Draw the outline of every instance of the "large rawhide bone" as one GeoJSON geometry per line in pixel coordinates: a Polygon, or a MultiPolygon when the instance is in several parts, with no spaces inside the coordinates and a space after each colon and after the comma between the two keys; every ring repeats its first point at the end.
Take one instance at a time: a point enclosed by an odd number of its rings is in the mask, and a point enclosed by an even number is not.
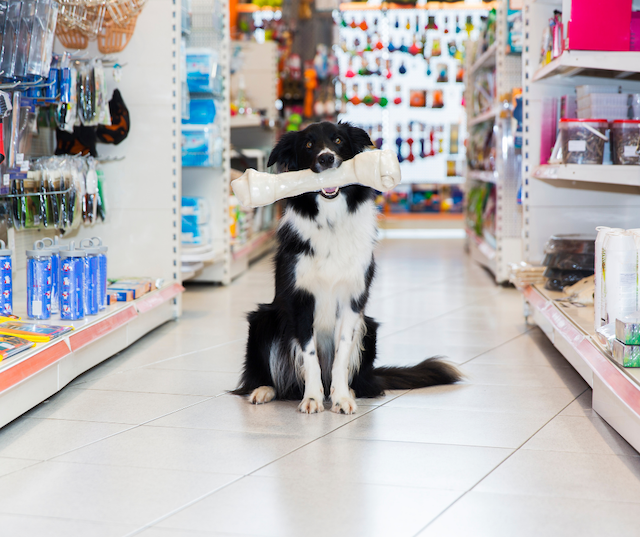
{"type": "Polygon", "coordinates": [[[392,189],[401,182],[400,166],[395,152],[388,150],[373,150],[358,154],[352,159],[343,162],[340,167],[331,169],[318,173],[308,170],[271,174],[249,169],[240,177],[231,182],[232,189],[242,205],[248,207],[259,207],[273,203],[278,200],[328,188],[335,188],[353,184],[360,184],[385,192],[392,189]]]}

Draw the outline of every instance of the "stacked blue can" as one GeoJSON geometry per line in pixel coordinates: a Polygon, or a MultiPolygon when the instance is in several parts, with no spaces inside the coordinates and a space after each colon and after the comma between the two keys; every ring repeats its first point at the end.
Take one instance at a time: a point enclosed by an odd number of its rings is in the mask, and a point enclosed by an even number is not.
{"type": "Polygon", "coordinates": [[[27,262],[27,314],[29,318],[36,319],[49,319],[51,315],[52,284],[53,280],[52,269],[52,252],[46,248],[43,240],[39,240],[34,243],[33,250],[26,250],[27,262]]]}
{"type": "Polygon", "coordinates": [[[13,313],[12,264],[12,251],[6,248],[4,241],[0,240],[0,314],[9,315],[13,313]]]}
{"type": "MultiPolygon", "coordinates": [[[[68,246],[60,246],[57,237],[53,240],[48,238],[35,243],[33,250],[27,251],[27,315],[33,319],[49,319],[52,312],[59,311],[62,320],[81,320],[87,315],[96,315],[100,309],[106,308],[107,267],[106,256],[107,249],[99,238],[85,239],[81,242],[82,249],[75,249],[75,242],[71,242],[68,246]]],[[[5,266],[5,259],[8,259],[9,282],[11,282],[11,251],[4,249],[4,243],[0,241],[2,248],[0,252],[0,268],[5,266]]],[[[9,286],[8,300],[0,301],[1,311],[10,312],[6,308],[12,309],[12,290],[9,286]]]]}

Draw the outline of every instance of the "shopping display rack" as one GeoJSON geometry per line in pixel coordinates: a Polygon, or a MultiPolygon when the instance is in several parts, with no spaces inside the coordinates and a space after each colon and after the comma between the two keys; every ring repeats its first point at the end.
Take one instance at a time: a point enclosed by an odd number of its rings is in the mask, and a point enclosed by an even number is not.
{"type": "MultiPolygon", "coordinates": [[[[569,13],[569,4],[560,0],[526,0],[523,11],[525,32],[523,55],[523,102],[524,106],[523,165],[523,259],[535,265],[541,265],[544,255],[544,245],[551,235],[562,233],[585,233],[595,236],[595,227],[601,225],[628,229],[640,227],[640,172],[637,166],[590,165],[552,165],[541,163],[541,119],[546,99],[573,93],[576,86],[587,84],[616,84],[627,92],[640,92],[640,52],[573,51],[568,49],[544,67],[540,67],[539,60],[543,31],[555,9],[563,9],[563,13],[569,13]]],[[[525,315],[538,325],[558,350],[593,389],[593,409],[632,445],[640,451],[640,375],[637,369],[623,368],[614,363],[594,332],[594,306],[579,307],[557,302],[558,294],[533,286],[521,288],[525,301],[525,315]]]]}
{"type": "MultiPolygon", "coordinates": [[[[104,160],[107,218],[90,226],[82,226],[64,236],[64,242],[74,240],[78,246],[83,238],[99,236],[108,247],[109,276],[143,276],[161,279],[166,283],[162,288],[133,302],[118,303],[97,315],[75,323],[76,330],[62,340],[41,344],[0,363],[0,427],[55,393],[80,374],[122,350],[145,334],[181,314],[180,223],[181,169],[180,164],[180,110],[179,55],[180,29],[175,22],[180,20],[179,2],[148,2],[138,19],[134,36],[128,46],[117,55],[117,62],[123,66],[122,79],[117,85],[126,101],[131,119],[131,132],[120,145],[100,145],[100,153],[104,160]]],[[[8,229],[9,247],[13,250],[14,306],[18,315],[26,309],[26,249],[32,249],[35,240],[55,235],[55,230],[44,228],[27,230],[8,229]]],[[[92,43],[83,55],[87,57],[100,57],[96,44],[92,43]]],[[[116,83],[110,75],[107,79],[111,90],[116,83]]],[[[53,317],[49,324],[63,323],[53,317]]]]}
{"type": "Polygon", "coordinates": [[[474,58],[469,52],[476,43],[468,43],[466,74],[466,103],[473,103],[473,80],[482,70],[495,69],[496,75],[496,103],[487,111],[475,116],[467,111],[467,132],[474,126],[484,122],[493,122],[496,144],[495,171],[473,170],[467,166],[466,192],[477,181],[496,184],[496,216],[495,245],[478,236],[471,229],[467,228],[467,246],[473,259],[490,270],[494,275],[498,283],[505,283],[509,277],[509,264],[521,261],[521,249],[522,209],[518,201],[518,191],[520,183],[520,173],[518,157],[513,147],[513,137],[510,126],[510,113],[505,113],[500,98],[522,85],[521,54],[507,54],[507,40],[508,36],[507,19],[510,0],[501,0],[497,4],[496,35],[495,42],[483,53],[474,58]]]}

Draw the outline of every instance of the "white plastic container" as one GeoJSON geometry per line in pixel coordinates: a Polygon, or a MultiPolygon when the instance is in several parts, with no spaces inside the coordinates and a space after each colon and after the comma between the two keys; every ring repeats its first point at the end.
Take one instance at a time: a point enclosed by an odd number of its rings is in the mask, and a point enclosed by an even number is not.
{"type": "Polygon", "coordinates": [[[623,119],[627,119],[629,116],[630,107],[626,105],[620,106],[588,106],[584,108],[578,107],[577,112],[578,119],[604,118],[609,121],[623,119]]]}
{"type": "Polygon", "coordinates": [[[595,317],[594,326],[595,330],[606,324],[605,320],[606,314],[605,302],[602,299],[604,293],[602,276],[604,260],[602,247],[606,237],[611,232],[622,232],[625,230],[618,228],[611,228],[604,226],[600,226],[596,228],[598,233],[595,243],[595,279],[594,302],[595,317]]]}
{"type": "Polygon", "coordinates": [[[610,94],[619,93],[621,87],[617,86],[612,86],[590,85],[584,85],[580,86],[576,86],[576,90],[578,99],[580,99],[587,95],[594,93],[608,93],[610,94]]]}
{"type": "Polygon", "coordinates": [[[629,231],[612,231],[606,235],[602,248],[602,277],[604,293],[603,298],[605,305],[605,325],[619,318],[637,311],[638,301],[637,268],[639,236],[629,231]]]}
{"type": "Polygon", "coordinates": [[[578,99],[578,107],[582,108],[591,107],[598,107],[603,106],[607,107],[622,106],[629,106],[629,94],[625,93],[617,94],[619,93],[590,93],[578,99]]]}

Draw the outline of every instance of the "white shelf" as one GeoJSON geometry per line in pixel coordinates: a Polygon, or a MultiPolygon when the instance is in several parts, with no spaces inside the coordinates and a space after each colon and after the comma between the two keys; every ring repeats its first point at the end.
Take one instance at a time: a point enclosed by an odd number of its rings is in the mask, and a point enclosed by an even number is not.
{"type": "Polygon", "coordinates": [[[496,185],[497,179],[497,174],[493,171],[473,170],[469,169],[467,173],[468,178],[472,180],[476,180],[486,182],[490,182],[496,185]]]}
{"type": "Polygon", "coordinates": [[[542,165],[535,169],[532,176],[538,179],[545,180],[565,180],[569,181],[615,185],[640,186],[640,166],[602,165],[577,165],[573,164],[565,165],[542,165]]]}
{"type": "Polygon", "coordinates": [[[495,276],[496,273],[496,250],[485,241],[477,236],[473,231],[468,229],[466,230],[469,248],[472,259],[489,269],[495,276]]]}
{"type": "Polygon", "coordinates": [[[494,106],[493,108],[483,113],[473,117],[469,119],[468,123],[469,127],[494,118],[499,114],[500,110],[498,106],[494,106]]]}
{"type": "Polygon", "coordinates": [[[63,337],[39,344],[29,350],[4,360],[0,364],[0,428],[60,390],[81,374],[127,347],[151,330],[175,317],[173,301],[184,289],[179,283],[172,283],[130,302],[117,302],[95,316],[90,316],[83,320],[70,322],[57,319],[46,320],[43,324],[73,326],[74,330],[63,337]]]}
{"type": "Polygon", "coordinates": [[[599,343],[594,332],[594,306],[576,307],[567,304],[559,308],[553,299],[560,297],[563,293],[547,291],[536,286],[528,286],[521,290],[527,303],[530,315],[557,349],[593,389],[593,409],[636,449],[640,451],[640,371],[636,369],[626,369],[619,366],[610,359],[608,351],[599,343]]]}
{"type": "Polygon", "coordinates": [[[480,69],[485,68],[494,67],[496,64],[497,40],[483,53],[480,55],[472,65],[469,71],[469,75],[471,75],[480,69]]]}
{"type": "Polygon", "coordinates": [[[532,80],[536,82],[551,77],[560,75],[568,77],[584,74],[584,70],[591,70],[602,71],[602,76],[611,71],[622,73],[640,73],[640,52],[622,51],[588,51],[566,50],[558,58],[534,72],[532,80]]]}
{"type": "MultiPolygon", "coordinates": [[[[437,179],[403,179],[401,184],[409,184],[432,185],[459,185],[464,184],[465,178],[461,176],[447,176],[437,179]]],[[[428,159],[425,159],[425,164],[428,164],[428,159]]]]}
{"type": "Polygon", "coordinates": [[[217,259],[222,259],[224,252],[222,251],[216,251],[212,245],[208,245],[196,247],[184,246],[182,247],[181,260],[182,263],[188,263],[209,262],[214,261],[217,259]]]}
{"type": "Polygon", "coordinates": [[[262,123],[262,120],[260,116],[255,114],[250,115],[238,115],[230,117],[230,127],[233,128],[260,127],[262,123]]]}

